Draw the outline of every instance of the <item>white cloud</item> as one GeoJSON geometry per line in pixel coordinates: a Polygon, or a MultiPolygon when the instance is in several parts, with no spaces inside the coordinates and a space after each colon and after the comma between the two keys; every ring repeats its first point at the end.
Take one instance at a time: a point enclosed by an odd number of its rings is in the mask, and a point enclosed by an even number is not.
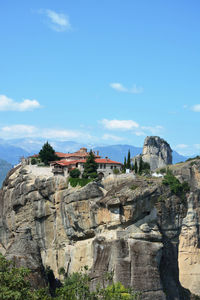
{"type": "Polygon", "coordinates": [[[175,149],[183,149],[188,148],[188,145],[184,144],[179,144],[175,146],[175,149]]]}
{"type": "Polygon", "coordinates": [[[110,129],[113,130],[117,129],[124,130],[131,130],[135,128],[138,128],[139,126],[140,125],[135,122],[136,121],[130,120],[118,120],[114,119],[114,120],[103,119],[101,122],[106,129],[110,129]]]}
{"type": "Polygon", "coordinates": [[[78,132],[80,131],[70,130],[66,130],[50,129],[44,129],[42,133],[43,137],[48,138],[57,138],[61,139],[66,138],[76,138],[80,137],[82,133],[78,132]]]}
{"type": "Polygon", "coordinates": [[[191,109],[192,111],[196,112],[200,112],[200,104],[197,104],[191,107],[191,109]]]}
{"type": "Polygon", "coordinates": [[[32,100],[26,99],[21,102],[16,102],[12,99],[4,95],[0,95],[0,111],[26,111],[35,109],[41,107],[39,102],[36,100],[32,100]]]}
{"type": "Polygon", "coordinates": [[[141,129],[145,131],[149,132],[154,135],[156,135],[160,134],[163,130],[164,128],[162,126],[158,125],[156,126],[142,126],[141,129]]]}
{"type": "Polygon", "coordinates": [[[116,141],[121,141],[124,139],[121,137],[109,134],[104,134],[102,137],[103,140],[109,140],[107,141],[112,140],[118,142],[116,141]]]}
{"type": "Polygon", "coordinates": [[[35,128],[37,127],[27,125],[23,125],[19,124],[20,125],[16,125],[6,126],[1,128],[2,133],[9,135],[11,134],[12,135],[19,135],[20,137],[21,133],[23,135],[31,135],[35,133],[37,129],[35,128]]]}
{"type": "Polygon", "coordinates": [[[200,150],[200,144],[195,144],[194,147],[199,150],[200,150]]]}
{"type": "Polygon", "coordinates": [[[104,119],[99,122],[103,125],[103,127],[109,130],[115,130],[128,131],[137,136],[143,136],[151,134],[152,135],[158,135],[162,133],[164,129],[163,127],[159,125],[153,126],[141,126],[136,122],[132,120],[117,120],[115,119],[113,120],[104,119]]]}
{"type": "Polygon", "coordinates": [[[20,138],[29,137],[34,138],[57,139],[61,140],[72,139],[91,139],[91,137],[88,133],[75,130],[48,128],[41,128],[34,126],[22,124],[17,124],[15,125],[5,126],[0,128],[0,136],[5,139],[20,138]]]}
{"type": "Polygon", "coordinates": [[[134,94],[139,94],[143,92],[143,88],[142,87],[138,87],[134,84],[132,88],[128,88],[124,87],[121,83],[110,83],[110,87],[114,89],[119,92],[122,92],[134,94]]]}
{"type": "Polygon", "coordinates": [[[72,29],[71,22],[70,24],[69,18],[67,15],[60,13],[58,13],[52,10],[48,9],[44,10],[39,11],[44,14],[48,17],[49,23],[50,28],[54,30],[59,32],[68,31],[72,29]]]}

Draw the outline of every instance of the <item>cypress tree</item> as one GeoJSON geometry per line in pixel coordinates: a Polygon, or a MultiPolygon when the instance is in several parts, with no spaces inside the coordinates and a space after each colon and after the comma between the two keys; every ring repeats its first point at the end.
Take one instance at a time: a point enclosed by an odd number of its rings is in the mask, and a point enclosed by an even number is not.
{"type": "Polygon", "coordinates": [[[137,161],[135,159],[135,164],[134,168],[135,170],[135,174],[139,173],[138,172],[138,170],[137,161]]]}
{"type": "Polygon", "coordinates": [[[128,152],[127,163],[127,169],[131,169],[131,165],[130,152],[130,148],[128,152]]]}
{"type": "Polygon", "coordinates": [[[141,174],[143,169],[143,161],[141,156],[140,155],[139,168],[139,174],[141,174]]]}
{"type": "Polygon", "coordinates": [[[123,171],[125,172],[127,167],[126,158],[125,156],[124,158],[124,162],[123,171]]]}

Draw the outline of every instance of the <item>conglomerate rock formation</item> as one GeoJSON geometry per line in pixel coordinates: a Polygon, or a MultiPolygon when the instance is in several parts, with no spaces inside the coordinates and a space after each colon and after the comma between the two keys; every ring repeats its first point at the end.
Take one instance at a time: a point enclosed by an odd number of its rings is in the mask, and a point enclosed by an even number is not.
{"type": "Polygon", "coordinates": [[[134,159],[135,164],[135,160],[139,166],[139,161],[141,157],[144,162],[146,162],[150,164],[150,168],[152,171],[158,169],[156,168],[161,168],[166,166],[172,164],[172,150],[169,144],[163,139],[157,136],[147,136],[145,139],[143,147],[143,151],[141,155],[137,155],[134,159]]]}
{"type": "Polygon", "coordinates": [[[69,273],[80,270],[83,266],[87,265],[92,277],[91,288],[102,282],[104,272],[113,271],[115,281],[120,281],[125,285],[142,292],[142,300],[161,299],[176,300],[191,299],[190,293],[200,294],[199,284],[200,280],[199,220],[200,210],[200,160],[196,160],[177,165],[171,167],[175,175],[182,181],[187,180],[192,189],[186,194],[184,199],[173,194],[169,187],[162,185],[162,179],[139,177],[129,174],[111,176],[105,179],[102,184],[96,183],[90,183],[82,188],[70,188],[66,178],[59,176],[35,176],[27,166],[20,166],[12,170],[6,179],[0,194],[0,252],[10,259],[14,259],[17,264],[29,267],[32,271],[32,281],[35,286],[44,285],[44,270],[48,265],[54,272],[55,276],[59,278],[58,270],[62,267],[69,273]]]}

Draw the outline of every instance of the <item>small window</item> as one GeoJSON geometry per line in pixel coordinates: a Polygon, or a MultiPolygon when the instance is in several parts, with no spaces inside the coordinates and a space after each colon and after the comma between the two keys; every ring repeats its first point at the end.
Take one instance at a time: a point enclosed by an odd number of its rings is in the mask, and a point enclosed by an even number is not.
{"type": "Polygon", "coordinates": [[[102,169],[102,164],[100,164],[100,168],[102,169]]]}
{"type": "Polygon", "coordinates": [[[113,169],[113,166],[109,167],[112,169],[113,169]]]}
{"type": "Polygon", "coordinates": [[[106,164],[104,164],[104,169],[106,169],[106,164]]]}

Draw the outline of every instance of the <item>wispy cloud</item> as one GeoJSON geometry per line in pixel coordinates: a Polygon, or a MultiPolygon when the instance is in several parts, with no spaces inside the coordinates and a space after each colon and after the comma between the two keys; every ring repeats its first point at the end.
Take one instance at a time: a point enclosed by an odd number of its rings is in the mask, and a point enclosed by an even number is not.
{"type": "Polygon", "coordinates": [[[36,100],[32,100],[26,99],[21,102],[17,102],[10,98],[4,95],[0,95],[0,111],[27,111],[42,107],[41,106],[40,103],[36,100]]]}
{"type": "Polygon", "coordinates": [[[135,83],[133,86],[134,87],[128,88],[127,88],[120,83],[110,83],[110,87],[114,89],[119,92],[129,93],[134,94],[139,94],[143,92],[143,88],[141,87],[137,87],[135,83]]]}
{"type": "Polygon", "coordinates": [[[110,130],[130,131],[131,133],[136,135],[139,136],[143,136],[151,134],[152,135],[160,135],[163,131],[164,130],[163,126],[158,125],[154,126],[142,126],[133,120],[120,120],[114,119],[112,120],[104,119],[99,122],[103,125],[103,126],[105,129],[110,130]]]}
{"type": "Polygon", "coordinates": [[[14,125],[2,127],[1,129],[1,133],[8,135],[12,134],[13,135],[21,136],[21,134],[25,136],[27,135],[31,135],[36,131],[36,127],[28,125],[18,124],[19,125],[14,125]]]}
{"type": "Polygon", "coordinates": [[[191,109],[192,111],[196,112],[200,112],[200,104],[197,104],[191,107],[191,109]]]}
{"type": "Polygon", "coordinates": [[[91,137],[87,132],[83,132],[76,130],[65,129],[49,128],[41,128],[34,126],[23,124],[14,124],[16,125],[5,126],[0,128],[0,136],[5,139],[12,138],[30,137],[32,138],[36,137],[37,138],[43,138],[50,139],[50,138],[62,140],[71,139],[90,139],[91,137]]]}
{"type": "Polygon", "coordinates": [[[145,131],[145,132],[149,132],[154,135],[158,135],[158,134],[162,133],[163,129],[164,129],[163,126],[157,125],[155,126],[141,126],[141,129],[145,131]]]}
{"type": "Polygon", "coordinates": [[[49,9],[44,9],[46,10],[40,10],[39,12],[45,15],[48,19],[48,24],[51,29],[58,32],[68,31],[72,30],[72,27],[69,18],[66,14],[60,13],[58,13],[54,11],[49,9]]]}
{"type": "Polygon", "coordinates": [[[123,139],[123,137],[121,137],[114,135],[108,134],[104,134],[102,137],[103,140],[111,141],[110,140],[118,142],[116,141],[122,141],[123,139]]]}
{"type": "Polygon", "coordinates": [[[175,146],[175,149],[185,149],[189,147],[187,144],[179,144],[175,146]]]}
{"type": "Polygon", "coordinates": [[[116,129],[121,130],[131,130],[139,127],[139,124],[132,120],[118,120],[114,119],[114,120],[103,119],[102,121],[99,121],[103,124],[104,128],[114,130],[116,129]]]}

